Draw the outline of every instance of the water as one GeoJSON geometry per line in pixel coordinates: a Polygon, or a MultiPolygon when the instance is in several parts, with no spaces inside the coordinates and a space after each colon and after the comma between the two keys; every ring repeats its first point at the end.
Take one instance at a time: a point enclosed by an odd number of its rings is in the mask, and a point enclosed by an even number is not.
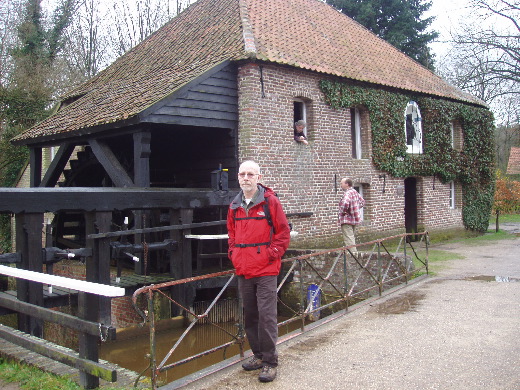
{"type": "MultiPolygon", "coordinates": [[[[146,355],[150,353],[149,327],[133,327],[117,333],[117,340],[104,343],[100,346],[100,358],[130,370],[141,373],[146,369],[145,376],[150,377],[149,360],[146,355]]],[[[232,335],[237,335],[238,329],[235,322],[218,323],[221,329],[210,324],[196,325],[188,334],[178,346],[166,364],[172,363],[223,344],[232,340],[232,335]]],[[[217,351],[161,373],[158,378],[161,383],[165,384],[201,370],[231,357],[240,354],[239,345],[232,345],[226,349],[217,351]]],[[[158,365],[163,359],[180,337],[186,328],[184,319],[180,317],[161,321],[156,325],[156,359],[158,365]]],[[[289,325],[281,327],[279,331],[280,336],[296,329],[300,326],[300,321],[295,321],[289,325]]],[[[248,351],[249,347],[246,341],[244,351],[248,351]]]]}
{"type": "MultiPolygon", "coordinates": [[[[102,344],[100,348],[100,358],[116,364],[124,368],[140,373],[144,371],[149,365],[149,360],[146,356],[150,353],[150,341],[148,327],[143,327],[142,329],[132,328],[127,331],[131,336],[127,338],[124,332],[118,333],[118,340],[102,344]]],[[[196,326],[192,329],[175,350],[166,364],[174,362],[230,341],[232,337],[217,327],[208,324],[196,326]]],[[[224,350],[218,351],[160,374],[159,378],[161,382],[167,383],[205,368],[239,353],[239,345],[234,345],[224,350]]],[[[185,329],[182,319],[174,319],[164,326],[164,322],[157,325],[158,329],[162,327],[168,328],[156,332],[156,359],[159,364],[181,336],[185,329]]],[[[238,328],[233,323],[224,323],[218,325],[235,336],[238,328]]],[[[150,370],[146,370],[145,375],[150,377],[150,370]]]]}

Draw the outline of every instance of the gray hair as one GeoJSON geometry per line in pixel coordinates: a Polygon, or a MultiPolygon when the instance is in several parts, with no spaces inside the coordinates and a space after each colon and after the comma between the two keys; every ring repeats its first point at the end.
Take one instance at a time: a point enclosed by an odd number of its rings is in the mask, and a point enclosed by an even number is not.
{"type": "Polygon", "coordinates": [[[239,167],[239,172],[243,166],[249,166],[253,168],[258,174],[262,173],[260,171],[260,167],[257,163],[252,160],[245,160],[239,167]]]}
{"type": "Polygon", "coordinates": [[[295,126],[299,126],[300,125],[305,127],[306,126],[306,122],[303,120],[297,120],[299,121],[295,122],[295,126]]]}

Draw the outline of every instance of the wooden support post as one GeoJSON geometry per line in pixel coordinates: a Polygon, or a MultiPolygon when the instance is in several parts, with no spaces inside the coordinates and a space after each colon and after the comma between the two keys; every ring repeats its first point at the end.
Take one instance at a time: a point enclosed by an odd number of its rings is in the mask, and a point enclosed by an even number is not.
{"type": "MultiPolygon", "coordinates": [[[[22,254],[22,261],[18,268],[38,272],[43,272],[42,243],[43,214],[25,214],[16,214],[16,250],[22,254]]],[[[43,307],[43,285],[40,283],[17,279],[17,298],[22,301],[43,307]]],[[[18,329],[37,337],[43,337],[43,321],[20,314],[18,317],[18,329]]]]}
{"type": "MultiPolygon", "coordinates": [[[[97,240],[88,240],[87,245],[92,248],[93,256],[86,259],[86,280],[90,282],[109,283],[110,281],[109,271],[110,257],[110,249],[107,239],[101,239],[97,240]]],[[[102,299],[94,294],[84,293],[79,293],[78,302],[78,313],[79,317],[85,320],[96,322],[101,322],[101,316],[103,316],[105,321],[110,321],[105,317],[110,315],[110,307],[107,311],[107,298],[102,299]]],[[[89,212],[85,215],[87,235],[102,232],[108,232],[110,228],[111,218],[111,212],[89,212]]],[[[99,360],[98,336],[89,335],[83,332],[79,334],[79,357],[96,362],[99,360]]],[[[87,389],[93,389],[99,387],[99,378],[80,370],[80,385],[87,389]]],[[[111,302],[108,297],[108,304],[111,302]]]]}
{"type": "MultiPolygon", "coordinates": [[[[180,278],[187,278],[192,277],[192,240],[184,238],[186,234],[191,234],[191,229],[180,230],[181,233],[179,241],[179,248],[181,252],[181,262],[178,266],[180,271],[180,278]]],[[[191,283],[183,285],[183,303],[189,307],[193,302],[195,295],[195,286],[191,283]]],[[[191,224],[193,221],[193,209],[181,209],[180,214],[181,224],[191,224]]]]}
{"type": "MultiPolygon", "coordinates": [[[[179,244],[178,250],[170,252],[169,261],[169,275],[175,280],[181,279],[181,270],[180,266],[182,263],[182,251],[179,244]]],[[[178,285],[170,287],[170,297],[177,302],[181,301],[181,294],[182,286],[178,285]]],[[[170,225],[180,225],[180,209],[170,209],[170,225]]],[[[174,240],[178,243],[180,243],[182,230],[170,230],[170,238],[174,240]]],[[[171,316],[174,317],[180,315],[180,310],[178,306],[172,303],[171,308],[171,316]]]]}
{"type": "MultiPolygon", "coordinates": [[[[93,273],[90,280],[87,272],[87,281],[91,281],[103,284],[110,285],[110,265],[111,257],[110,238],[101,238],[96,240],[95,241],[93,247],[93,260],[96,263],[93,268],[98,273],[93,273]]],[[[111,299],[107,297],[100,297],[99,316],[98,321],[106,325],[111,325],[111,299]]],[[[109,232],[111,227],[112,219],[112,212],[96,212],[95,217],[95,224],[97,228],[97,232],[109,232]]]]}
{"type": "Polygon", "coordinates": [[[37,187],[41,184],[42,166],[42,148],[35,147],[29,149],[30,155],[30,187],[37,187]]]}
{"type": "Polygon", "coordinates": [[[151,151],[150,147],[151,141],[151,131],[142,131],[134,134],[134,184],[138,187],[150,187],[150,170],[149,159],[151,151]]]}

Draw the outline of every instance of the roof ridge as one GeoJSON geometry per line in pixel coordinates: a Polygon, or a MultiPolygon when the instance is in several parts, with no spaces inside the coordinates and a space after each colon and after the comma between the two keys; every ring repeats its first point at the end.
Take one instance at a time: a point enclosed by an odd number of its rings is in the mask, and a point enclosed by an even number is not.
{"type": "Polygon", "coordinates": [[[253,30],[249,16],[247,1],[245,0],[238,0],[240,17],[242,25],[243,30],[244,48],[246,57],[256,58],[257,53],[257,49],[254,35],[253,30]]]}

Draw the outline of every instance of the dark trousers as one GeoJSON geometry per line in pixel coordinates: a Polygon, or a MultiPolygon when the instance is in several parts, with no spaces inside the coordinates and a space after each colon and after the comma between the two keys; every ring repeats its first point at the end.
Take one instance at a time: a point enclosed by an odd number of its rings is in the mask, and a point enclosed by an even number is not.
{"type": "Polygon", "coordinates": [[[246,279],[242,276],[238,276],[238,285],[240,294],[243,301],[244,313],[245,331],[252,351],[257,358],[262,359],[263,363],[275,367],[278,365],[278,357],[276,349],[276,344],[278,336],[277,317],[277,276],[264,276],[250,279],[246,279]]]}

